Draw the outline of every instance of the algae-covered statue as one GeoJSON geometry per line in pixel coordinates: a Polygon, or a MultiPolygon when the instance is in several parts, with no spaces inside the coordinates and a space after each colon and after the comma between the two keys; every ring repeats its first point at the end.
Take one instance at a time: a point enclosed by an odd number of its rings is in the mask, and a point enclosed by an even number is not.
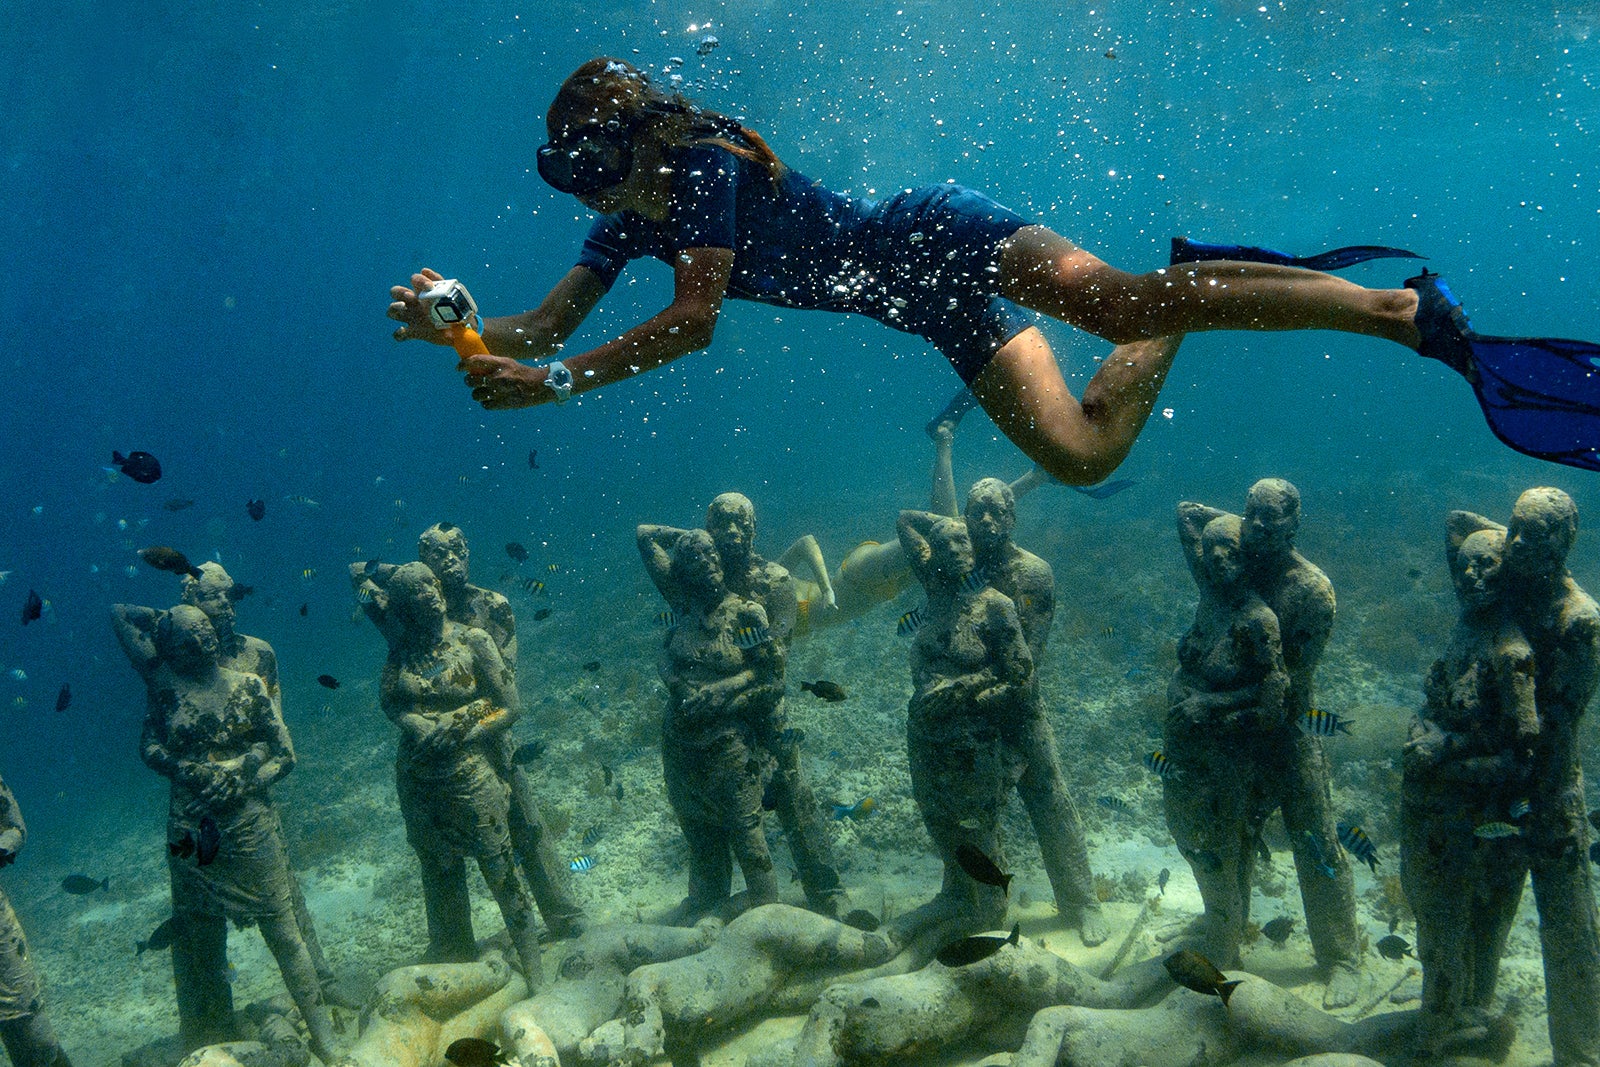
{"type": "Polygon", "coordinates": [[[232,1038],[234,1021],[226,951],[227,922],[258,925],[309,1031],[312,1050],[326,1060],[333,1049],[333,1021],[296,914],[297,887],[269,789],[292,770],[296,759],[286,726],[260,675],[223,666],[217,633],[204,612],[184,603],[164,612],[118,604],[113,608],[113,625],[126,653],[147,684],[148,706],[140,747],[144,763],[171,781],[167,829],[175,937],[172,952],[182,1040],[190,1048],[232,1038]]]}
{"type": "MultiPolygon", "coordinates": [[[[1095,892],[1083,826],[1062,776],[1056,738],[1036,692],[1018,717],[1004,721],[1005,741],[1023,761],[1016,789],[1030,817],[1059,912],[1080,929],[1080,937],[1089,947],[1105,941],[1109,931],[1095,892]]],[[[963,514],[973,549],[975,573],[1012,601],[1035,668],[1042,662],[1054,614],[1055,586],[1052,569],[1043,559],[1015,544],[1011,536],[1016,524],[1016,500],[1013,488],[999,479],[985,478],[971,486],[963,514]]]]}
{"type": "Polygon", "coordinates": [[[962,844],[979,850],[1003,868],[1006,864],[998,830],[999,811],[1021,776],[1024,758],[1009,740],[1034,713],[1033,663],[1016,610],[1009,598],[974,577],[973,546],[964,521],[917,511],[902,511],[898,523],[900,539],[914,573],[928,594],[923,621],[910,650],[913,687],[907,722],[908,758],[914,795],[933,843],[944,863],[943,884],[936,898],[895,921],[892,937],[903,945],[931,928],[966,933],[1000,926],[1008,909],[1004,888],[978,882],[963,869],[956,856],[962,844]]]}
{"type": "Polygon", "coordinates": [[[663,764],[667,793],[689,848],[689,891],[677,917],[686,924],[715,911],[739,910],[779,900],[778,887],[762,826],[762,799],[773,761],[759,739],[777,717],[784,690],[785,651],[768,626],[768,616],[759,603],[729,591],[712,537],[699,529],[678,534],[670,551],[663,548],[652,527],[639,527],[638,546],[647,571],[677,617],[665,638],[658,671],[668,691],[662,729],[663,764]],[[730,901],[732,860],[737,860],[746,886],[742,900],[730,901]]]}
{"type": "MultiPolygon", "coordinates": [[[[1551,1042],[1555,1064],[1600,1064],[1600,939],[1588,853],[1589,835],[1577,730],[1600,681],[1600,608],[1573,580],[1564,565],[1578,535],[1578,511],[1570,496],[1556,487],[1539,487],[1525,491],[1514,504],[1509,525],[1504,528],[1503,575],[1505,605],[1533,651],[1534,703],[1538,721],[1526,794],[1527,809],[1509,846],[1524,855],[1538,906],[1551,1042]]],[[[1474,530],[1500,531],[1500,525],[1473,513],[1454,512],[1448,521],[1453,536],[1464,538],[1474,530]]],[[[1490,835],[1491,845],[1504,840],[1490,835]]]]}
{"type": "MultiPolygon", "coordinates": [[[[837,918],[850,910],[847,892],[842,886],[830,839],[817,802],[801,764],[801,744],[798,731],[789,731],[783,702],[777,702],[765,723],[759,723],[754,741],[773,763],[766,799],[784,832],[810,908],[837,918]]],[[[754,548],[756,525],[753,503],[741,493],[729,492],[716,496],[707,509],[705,527],[718,554],[727,590],[762,606],[773,638],[786,651],[801,617],[796,582],[784,566],[764,559],[754,548]]],[[[641,552],[647,539],[659,561],[684,531],[667,526],[639,526],[641,552]]]]}
{"type": "Polygon", "coordinates": [[[388,627],[390,650],[379,684],[384,712],[401,731],[395,779],[408,839],[420,862],[429,936],[428,961],[465,962],[477,959],[464,858],[473,857],[500,909],[529,986],[537,988],[541,976],[539,942],[527,888],[513,856],[509,830],[510,788],[496,767],[502,736],[518,715],[514,677],[488,631],[448,620],[441,585],[427,565],[420,562],[399,566],[376,595],[388,627]]]}
{"type": "MultiPolygon", "coordinates": [[[[0,1039],[15,1067],[70,1067],[70,1061],[58,1041],[43,1007],[40,988],[21,926],[6,894],[0,889],[0,1039]]],[[[12,792],[0,777],[0,869],[14,862],[27,837],[25,822],[12,792]]]]}
{"type": "MultiPolygon", "coordinates": [[[[1300,493],[1289,481],[1268,477],[1250,486],[1240,532],[1244,566],[1251,587],[1277,618],[1289,686],[1284,698],[1285,722],[1268,754],[1266,784],[1272,788],[1269,805],[1280,808],[1291,841],[1308,931],[1316,959],[1328,976],[1324,1007],[1348,1007],[1360,993],[1361,957],[1351,862],[1337,844],[1337,825],[1331,797],[1331,773],[1320,738],[1296,727],[1313,705],[1313,677],[1334,626],[1336,603],[1332,585],[1324,572],[1294,549],[1301,518],[1300,493]]],[[[1179,506],[1180,535],[1191,560],[1205,524],[1226,512],[1187,501],[1179,506]]]]}
{"type": "MultiPolygon", "coordinates": [[[[511,788],[510,830],[513,847],[535,902],[553,938],[574,937],[583,930],[585,918],[569,869],[562,861],[539,806],[531,775],[511,758],[514,742],[511,731],[503,731],[494,757],[496,769],[511,788]]],[[[518,653],[515,617],[509,601],[500,593],[469,583],[470,550],[461,527],[442,521],[424,529],[418,540],[418,558],[435,574],[444,595],[447,617],[453,622],[486,630],[494,641],[506,667],[515,673],[518,653]]],[[[382,632],[386,627],[380,592],[396,568],[376,561],[350,565],[351,582],[367,613],[382,632]]]]}
{"type": "Polygon", "coordinates": [[[1505,531],[1494,528],[1468,530],[1455,514],[1450,522],[1447,557],[1461,612],[1444,656],[1434,663],[1424,686],[1425,701],[1405,747],[1401,816],[1401,877],[1417,923],[1417,953],[1423,967],[1423,989],[1417,1040],[1419,1051],[1431,1055],[1444,1053],[1457,1034],[1488,1019],[1504,950],[1528,871],[1527,851],[1514,832],[1497,838],[1475,832],[1479,826],[1510,825],[1526,815],[1538,733],[1533,650],[1509,608],[1503,563],[1505,531]]]}
{"type": "Polygon", "coordinates": [[[1237,966],[1249,908],[1252,879],[1262,825],[1271,811],[1285,730],[1289,728],[1285,698],[1289,683],[1277,617],[1250,586],[1243,559],[1241,519],[1226,513],[1208,520],[1193,541],[1192,515],[1181,504],[1179,527],[1199,595],[1195,621],[1178,645],[1179,666],[1169,686],[1163,750],[1175,771],[1164,776],[1164,802],[1168,825],[1179,849],[1191,866],[1206,907],[1197,929],[1203,953],[1223,967],[1237,966]]]}

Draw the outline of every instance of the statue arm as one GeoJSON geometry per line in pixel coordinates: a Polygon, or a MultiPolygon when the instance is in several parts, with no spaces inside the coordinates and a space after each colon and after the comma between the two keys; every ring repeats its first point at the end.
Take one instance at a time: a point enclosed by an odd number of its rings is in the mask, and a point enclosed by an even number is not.
{"type": "Polygon", "coordinates": [[[148,712],[143,725],[141,737],[141,758],[146,765],[159,774],[170,779],[178,779],[183,768],[191,761],[182,759],[171,750],[169,743],[170,739],[164,714],[153,706],[148,712]]]}
{"type": "Polygon", "coordinates": [[[647,573],[658,590],[670,604],[677,604],[680,599],[677,585],[671,574],[671,547],[686,531],[680,528],[642,523],[636,529],[637,546],[647,573]]]}
{"type": "Polygon", "coordinates": [[[252,747],[256,750],[256,758],[250,762],[259,761],[254,777],[254,785],[264,788],[273,784],[289,774],[295,767],[297,760],[289,731],[281,713],[280,703],[263,692],[263,703],[258,728],[263,737],[263,742],[252,747]]]}
{"type": "Polygon", "coordinates": [[[1177,507],[1177,525],[1180,541],[1186,562],[1193,577],[1198,585],[1204,586],[1205,581],[1200,572],[1201,560],[1201,539],[1204,528],[1211,520],[1229,514],[1225,510],[1190,501],[1181,501],[1177,507]]]}
{"type": "Polygon", "coordinates": [[[1452,510],[1446,517],[1446,541],[1447,563],[1452,574],[1454,573],[1457,555],[1461,544],[1473,533],[1485,530],[1494,530],[1505,534],[1507,527],[1484,516],[1464,510],[1452,510]]]}
{"type": "Polygon", "coordinates": [[[26,826],[14,796],[3,780],[0,778],[0,867],[12,861],[23,846],[26,840],[26,826]]]}
{"type": "Polygon", "coordinates": [[[927,565],[931,558],[929,535],[932,525],[940,517],[932,513],[907,509],[900,512],[897,521],[897,533],[908,564],[916,577],[925,587],[930,577],[927,571],[927,565]]]}
{"type": "Polygon", "coordinates": [[[114,632],[125,654],[136,671],[142,675],[148,672],[156,663],[155,634],[159,618],[163,614],[160,610],[136,605],[114,604],[111,611],[114,632]]]}

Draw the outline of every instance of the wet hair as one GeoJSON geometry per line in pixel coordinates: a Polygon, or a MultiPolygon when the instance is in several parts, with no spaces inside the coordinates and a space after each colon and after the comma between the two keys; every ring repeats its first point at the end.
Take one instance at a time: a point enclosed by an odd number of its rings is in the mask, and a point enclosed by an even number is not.
{"type": "Polygon", "coordinates": [[[552,140],[559,140],[564,131],[591,116],[618,117],[665,149],[704,145],[714,145],[763,167],[776,187],[787,169],[761,136],[730,117],[700,107],[679,93],[663,91],[654,85],[645,73],[623,60],[601,56],[586,62],[564,81],[547,113],[547,129],[552,140]]]}

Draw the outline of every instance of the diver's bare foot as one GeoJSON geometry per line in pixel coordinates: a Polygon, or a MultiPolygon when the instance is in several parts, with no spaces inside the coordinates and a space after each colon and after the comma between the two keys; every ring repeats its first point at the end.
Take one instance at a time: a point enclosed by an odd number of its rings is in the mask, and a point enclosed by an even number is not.
{"type": "Polygon", "coordinates": [[[1354,964],[1338,963],[1331,967],[1328,982],[1323,999],[1323,1009],[1333,1010],[1348,1007],[1354,1003],[1360,994],[1363,982],[1361,971],[1354,964]]]}

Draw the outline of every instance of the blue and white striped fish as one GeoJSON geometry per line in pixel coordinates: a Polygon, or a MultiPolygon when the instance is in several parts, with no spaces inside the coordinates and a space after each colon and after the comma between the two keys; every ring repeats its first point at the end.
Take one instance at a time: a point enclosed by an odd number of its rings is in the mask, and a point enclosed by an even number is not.
{"type": "Polygon", "coordinates": [[[919,606],[901,615],[897,621],[896,636],[905,637],[914,635],[920,628],[924,622],[925,606],[919,606]]]}
{"type": "Polygon", "coordinates": [[[595,861],[590,855],[580,855],[573,858],[569,863],[569,870],[576,873],[586,872],[592,869],[595,865],[595,861]]]}
{"type": "Polygon", "coordinates": [[[1509,811],[1510,818],[1514,821],[1519,820],[1527,815],[1531,810],[1531,806],[1528,798],[1523,798],[1516,801],[1510,806],[1509,811]]]}
{"type": "Polygon", "coordinates": [[[771,634],[766,626],[745,626],[736,628],[734,636],[734,645],[743,650],[752,649],[771,640],[771,634]]]}
{"type": "Polygon", "coordinates": [[[1162,751],[1157,750],[1146,754],[1143,758],[1143,763],[1146,768],[1163,780],[1179,777],[1180,772],[1165,755],[1162,751]]]}
{"type": "Polygon", "coordinates": [[[969,594],[977,593],[986,587],[989,583],[987,571],[981,568],[974,568],[965,575],[961,581],[960,586],[961,592],[969,594]]]}
{"type": "Polygon", "coordinates": [[[656,614],[655,619],[656,623],[669,630],[676,628],[680,621],[679,617],[675,611],[669,608],[661,611],[656,614]]]}
{"type": "Polygon", "coordinates": [[[1342,823],[1337,823],[1336,828],[1340,843],[1348,852],[1359,860],[1367,863],[1374,874],[1379,863],[1375,846],[1369,837],[1360,826],[1342,823]]]}
{"type": "Polygon", "coordinates": [[[1352,721],[1336,714],[1313,708],[1303,713],[1298,720],[1298,726],[1305,733],[1312,736],[1327,737],[1340,732],[1349,735],[1352,721]]]}

